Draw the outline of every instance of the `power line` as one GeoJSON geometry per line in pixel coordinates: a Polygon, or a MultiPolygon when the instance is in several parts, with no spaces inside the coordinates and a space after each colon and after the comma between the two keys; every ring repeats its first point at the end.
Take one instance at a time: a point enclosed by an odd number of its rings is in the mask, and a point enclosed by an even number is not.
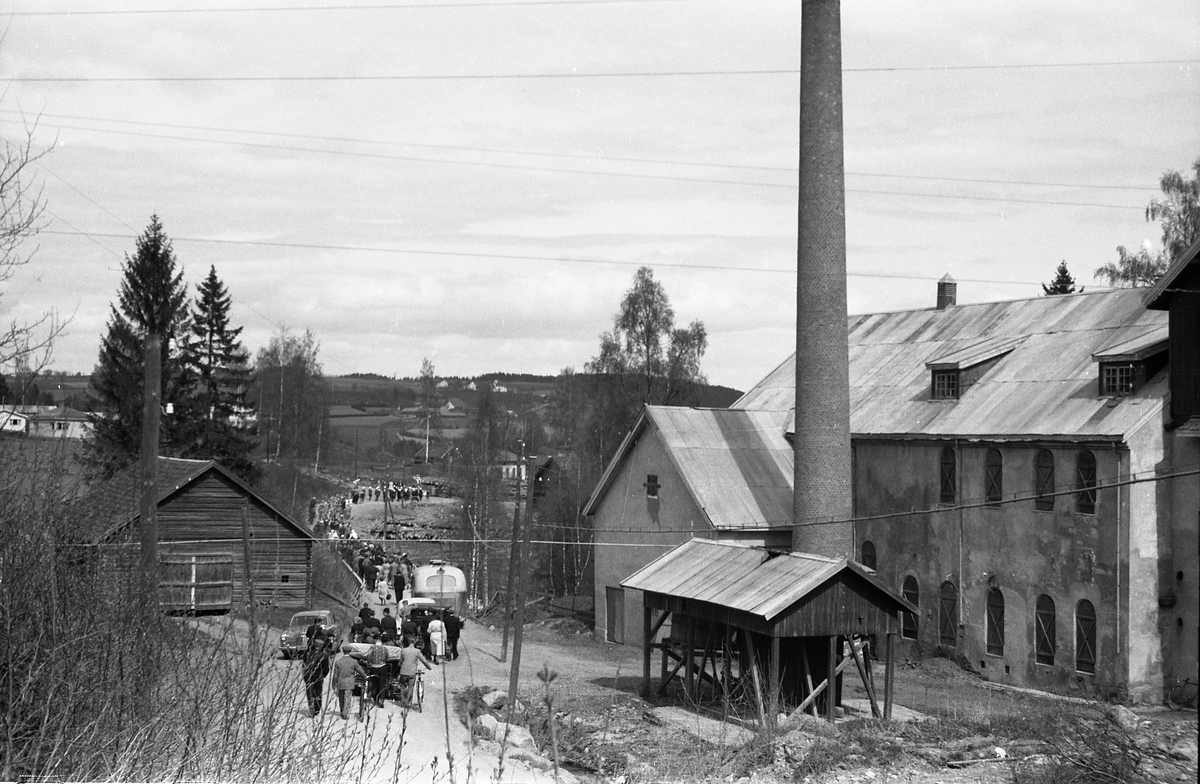
{"type": "MultiPolygon", "coordinates": [[[[568,79],[573,80],[598,79],[654,78],[800,75],[800,68],[779,69],[732,69],[596,72],[573,72],[488,74],[484,73],[448,74],[300,75],[280,75],[272,76],[250,75],[213,76],[15,76],[5,78],[10,83],[285,83],[332,82],[475,81],[568,79]]],[[[1200,64],[1200,59],[1161,60],[1057,63],[997,64],[950,66],[907,66],[843,68],[843,73],[957,72],[1026,69],[1046,69],[1200,64]]]]}
{"type": "MultiPolygon", "coordinates": [[[[641,267],[646,265],[644,261],[624,261],[612,259],[491,253],[466,251],[442,251],[410,248],[357,246],[250,240],[240,240],[171,236],[172,242],[187,242],[239,246],[270,247],[303,250],[321,250],[420,255],[525,261],[535,261],[641,267]]],[[[723,271],[795,274],[794,268],[773,268],[655,262],[654,267],[723,271]]],[[[892,273],[870,273],[848,272],[849,277],[885,278],[890,279],[933,280],[933,276],[892,273]]],[[[88,236],[129,239],[127,235],[111,233],[51,230],[47,229],[41,233],[62,236],[88,236]]],[[[956,278],[960,282],[965,282],[1028,286],[1033,284],[1028,281],[956,278]]]]}
{"type": "Polygon", "coordinates": [[[527,0],[521,1],[497,0],[493,2],[474,2],[404,3],[363,4],[349,5],[285,6],[281,7],[255,6],[224,8],[140,9],[98,9],[55,11],[12,11],[8,15],[14,17],[53,17],[100,16],[207,14],[234,13],[325,12],[400,10],[442,10],[464,8],[566,6],[612,5],[616,4],[637,5],[641,4],[689,2],[691,0],[527,0]]]}
{"type": "MultiPolygon", "coordinates": [[[[777,172],[793,175],[797,173],[797,166],[773,166],[637,157],[591,155],[587,154],[425,143],[338,136],[330,136],[197,125],[191,125],[47,113],[39,113],[38,118],[42,117],[126,125],[170,128],[174,129],[346,143],[419,148],[495,154],[559,158],[620,163],[644,163],[661,165],[777,172]]],[[[853,176],[976,184],[1016,185],[1081,189],[1122,190],[1145,192],[1155,189],[1144,185],[1121,185],[1019,180],[1007,180],[929,175],[919,175],[854,171],[847,171],[846,175],[853,176]]],[[[78,130],[116,133],[103,128],[80,128],[76,126],[53,126],[78,130]]],[[[162,138],[203,141],[219,141],[190,137],[175,137],[167,136],[162,138]]],[[[24,113],[11,110],[0,110],[0,115],[9,114],[24,117],[24,113]]],[[[242,142],[227,141],[233,145],[242,142]]]]}
{"type": "MultiPolygon", "coordinates": [[[[799,189],[797,183],[774,183],[627,172],[618,172],[478,161],[473,161],[342,150],[333,150],[231,140],[210,139],[143,132],[61,125],[55,125],[61,129],[160,139],[329,155],[357,158],[393,160],[551,173],[655,180],[768,188],[794,191],[799,189]]],[[[987,202],[1102,208],[1142,212],[1144,207],[1140,206],[1087,202],[977,195],[965,195],[855,188],[845,188],[846,193],[987,202]]]]}

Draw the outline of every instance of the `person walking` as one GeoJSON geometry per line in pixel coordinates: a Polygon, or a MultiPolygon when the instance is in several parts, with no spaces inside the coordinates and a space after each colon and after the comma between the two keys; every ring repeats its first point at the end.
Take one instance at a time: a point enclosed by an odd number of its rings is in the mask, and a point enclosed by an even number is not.
{"type": "Polygon", "coordinates": [[[305,652],[302,673],[302,677],[304,681],[306,697],[312,718],[316,718],[321,713],[324,682],[330,671],[330,653],[328,639],[324,630],[318,630],[311,640],[305,652]]]}
{"type": "MultiPolygon", "coordinates": [[[[369,675],[359,662],[351,656],[352,647],[348,644],[344,644],[341,649],[343,655],[335,662],[333,669],[335,686],[337,690],[341,719],[348,720],[348,709],[356,684],[360,680],[365,681],[369,675]]],[[[365,701],[366,697],[365,692],[360,699],[360,708],[357,720],[361,721],[365,713],[365,701]]]]}
{"type": "Polygon", "coordinates": [[[375,636],[366,656],[366,663],[370,682],[369,686],[370,696],[377,706],[382,707],[387,690],[387,648],[383,645],[381,637],[375,636]]]}
{"type": "Polygon", "coordinates": [[[389,642],[397,637],[398,626],[396,617],[391,614],[390,608],[385,607],[383,610],[383,615],[380,621],[381,629],[385,642],[389,642]]]}
{"type": "Polygon", "coordinates": [[[403,692],[403,702],[406,707],[411,706],[414,681],[420,666],[424,666],[426,670],[432,670],[432,664],[420,651],[413,647],[411,638],[405,637],[401,651],[399,673],[400,681],[403,692]]]}
{"type": "Polygon", "coordinates": [[[400,558],[396,558],[396,563],[392,564],[391,575],[392,586],[396,591],[396,607],[400,606],[400,600],[404,598],[404,585],[406,585],[406,570],[403,562],[400,558]]]}
{"type": "Polygon", "coordinates": [[[445,656],[446,634],[446,626],[440,615],[434,617],[430,622],[427,628],[427,632],[429,636],[433,664],[441,664],[441,659],[445,656]]]}
{"type": "Polygon", "coordinates": [[[458,645],[463,624],[463,620],[456,615],[453,609],[446,610],[444,623],[446,630],[447,649],[446,654],[448,660],[455,660],[459,657],[458,649],[458,645]]]}

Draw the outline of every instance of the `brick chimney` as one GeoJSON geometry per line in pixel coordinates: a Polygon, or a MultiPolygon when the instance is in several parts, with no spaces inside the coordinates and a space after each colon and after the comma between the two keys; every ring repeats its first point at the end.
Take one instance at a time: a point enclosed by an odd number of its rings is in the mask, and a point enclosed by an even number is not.
{"type": "Polygon", "coordinates": [[[793,550],[840,558],[854,557],[852,504],[847,317],[844,174],[840,25],[840,0],[802,0],[797,305],[793,527],[793,550]]]}
{"type": "Polygon", "coordinates": [[[942,310],[956,305],[956,299],[957,283],[948,273],[937,283],[937,309],[942,310]]]}

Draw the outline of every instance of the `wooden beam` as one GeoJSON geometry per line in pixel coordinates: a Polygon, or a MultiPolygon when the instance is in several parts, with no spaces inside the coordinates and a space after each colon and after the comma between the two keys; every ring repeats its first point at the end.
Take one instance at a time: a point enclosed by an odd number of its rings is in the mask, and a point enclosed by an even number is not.
{"type": "Polygon", "coordinates": [[[743,628],[743,637],[749,660],[749,667],[754,688],[755,703],[759,716],[761,726],[766,726],[766,715],[763,697],[761,680],[751,632],[743,628]]]}
{"type": "Polygon", "coordinates": [[[895,633],[888,633],[886,644],[885,674],[884,697],[884,720],[890,720],[892,716],[894,673],[895,645],[895,633]]]}
{"type": "MultiPolygon", "coordinates": [[[[808,655],[806,642],[802,639],[800,643],[802,658],[802,662],[808,694],[812,695],[814,691],[814,685],[811,667],[808,655]]],[[[811,708],[812,714],[815,718],[817,715],[817,711],[814,703],[811,708]]]]}
{"type": "MultiPolygon", "coordinates": [[[[698,671],[702,679],[697,684],[697,693],[696,698],[699,699],[699,692],[702,686],[704,675],[706,674],[710,651],[713,624],[710,620],[708,623],[700,665],[698,671]]],[[[714,666],[714,674],[715,672],[715,664],[714,666]]]]}
{"type": "Polygon", "coordinates": [[[853,639],[849,640],[851,654],[864,684],[868,696],[873,718],[883,718],[877,702],[873,686],[869,679],[861,651],[860,650],[853,639]]]}
{"type": "Polygon", "coordinates": [[[836,689],[835,684],[837,673],[838,635],[829,636],[827,676],[827,705],[826,718],[831,724],[836,722],[836,689]]]}
{"type": "Polygon", "coordinates": [[[693,617],[688,617],[687,630],[685,637],[685,649],[683,653],[683,659],[688,662],[685,674],[685,693],[694,703],[696,699],[696,687],[694,675],[695,622],[693,617]]]}
{"type": "MultiPolygon", "coordinates": [[[[669,674],[665,674],[660,685],[658,692],[659,695],[663,694],[668,684],[685,662],[686,658],[681,656],[676,664],[671,670],[669,674]]],[[[664,650],[664,658],[663,663],[665,672],[666,666],[666,657],[669,653],[664,650]]]]}
{"type": "Polygon", "coordinates": [[[781,688],[780,677],[781,673],[780,662],[780,653],[781,645],[779,637],[772,636],[771,640],[769,670],[769,690],[768,697],[770,726],[774,727],[778,713],[778,705],[781,688]]]}
{"type": "Polygon", "coordinates": [[[642,679],[641,691],[643,696],[649,695],[650,686],[650,674],[653,644],[652,617],[653,610],[644,604],[643,609],[643,646],[642,679]]]}
{"type": "MultiPolygon", "coordinates": [[[[792,711],[791,716],[795,717],[798,716],[811,706],[815,704],[815,698],[824,692],[830,681],[826,679],[816,686],[799,706],[792,711]]],[[[840,675],[849,665],[851,661],[850,659],[844,659],[835,669],[834,675],[840,675]]],[[[816,714],[814,707],[814,717],[816,714]]]]}
{"type": "Polygon", "coordinates": [[[652,637],[657,634],[671,614],[671,611],[663,611],[663,612],[654,623],[649,633],[649,637],[652,637]]]}

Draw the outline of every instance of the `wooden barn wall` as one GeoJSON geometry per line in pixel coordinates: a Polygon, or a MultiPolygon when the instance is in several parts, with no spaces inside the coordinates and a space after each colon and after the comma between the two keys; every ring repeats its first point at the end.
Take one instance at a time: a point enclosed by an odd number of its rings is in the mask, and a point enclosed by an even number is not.
{"type": "Polygon", "coordinates": [[[777,625],[777,635],[781,637],[796,637],[865,634],[881,635],[899,631],[898,610],[881,604],[885,599],[878,590],[860,578],[843,573],[835,579],[818,588],[782,615],[777,625]]]}
{"type": "Polygon", "coordinates": [[[250,558],[253,575],[256,602],[272,602],[281,607],[303,607],[311,601],[311,552],[312,540],[295,529],[258,500],[245,494],[241,488],[215,471],[210,471],[194,483],[160,504],[158,514],[161,553],[188,554],[232,553],[235,603],[247,604],[242,533],[242,510],[244,504],[247,512],[250,541],[250,558]]]}

